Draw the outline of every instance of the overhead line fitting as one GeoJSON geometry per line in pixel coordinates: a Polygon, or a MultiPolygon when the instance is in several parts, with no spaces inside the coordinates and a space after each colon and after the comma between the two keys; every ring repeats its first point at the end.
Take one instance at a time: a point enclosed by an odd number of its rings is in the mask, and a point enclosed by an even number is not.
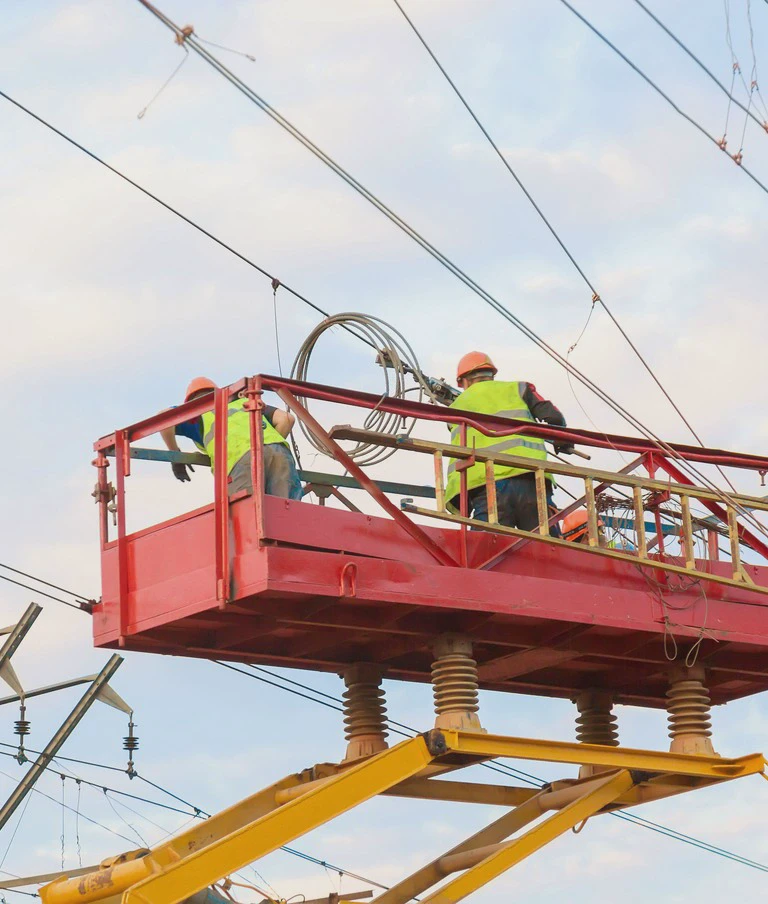
{"type": "Polygon", "coordinates": [[[692,125],[722,151],[728,155],[753,182],[768,195],[768,188],[752,171],[742,165],[742,153],[730,154],[719,140],[690,115],[686,112],[637,65],[567,0],[559,0],[562,4],[628,65],[682,117],[692,125]]]}

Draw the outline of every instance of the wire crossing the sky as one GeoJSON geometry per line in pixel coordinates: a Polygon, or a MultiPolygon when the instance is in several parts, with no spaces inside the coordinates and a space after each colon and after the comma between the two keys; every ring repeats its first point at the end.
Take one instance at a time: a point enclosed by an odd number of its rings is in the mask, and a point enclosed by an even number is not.
{"type": "MultiPolygon", "coordinates": [[[[247,672],[229,663],[221,661],[214,661],[219,665],[325,707],[338,711],[343,712],[343,702],[341,698],[330,695],[303,683],[284,677],[259,666],[249,665],[253,672],[247,672]],[[291,687],[279,685],[278,681],[283,681],[301,690],[295,690],[291,687]],[[254,673],[259,672],[270,677],[266,678],[254,673]],[[315,694],[314,698],[308,694],[315,694]]],[[[608,814],[619,818],[668,837],[696,847],[704,851],[764,872],[768,872],[768,865],[755,861],[663,825],[627,812],[617,812],[608,814]]],[[[498,762],[477,764],[483,767],[516,778],[532,786],[541,787],[547,784],[547,780],[498,762]]],[[[407,737],[411,737],[418,733],[415,729],[387,718],[388,726],[397,726],[407,730],[408,734],[394,729],[392,733],[407,737]]]]}
{"type": "Polygon", "coordinates": [[[612,312],[593,283],[586,274],[522,181],[487,129],[448,73],[402,5],[400,0],[392,0],[450,86],[503,164],[515,181],[592,293],[592,305],[599,303],[674,410],[700,445],[704,446],[703,441],[629,336],[612,312]]]}
{"type": "MultiPolygon", "coordinates": [[[[176,208],[107,162],[102,158],[0,89],[0,96],[9,102],[95,161],[179,218],[267,278],[272,282],[278,282],[279,286],[326,318],[331,315],[303,295],[281,281],[275,276],[176,208]]],[[[357,333],[344,327],[351,334],[361,338],[357,333]]]]}
{"type": "Polygon", "coordinates": [[[763,130],[768,132],[768,123],[762,121],[729,90],[688,46],[675,34],[640,0],[633,0],[682,50],[698,65],[729,99],[729,102],[737,105],[763,130]]]}
{"type": "Polygon", "coordinates": [[[768,187],[742,163],[740,154],[732,155],[727,152],[723,144],[717,139],[703,126],[679,106],[643,71],[582,14],[566,0],[560,0],[561,3],[626,63],[649,85],[682,117],[692,125],[722,151],[732,158],[742,171],[768,195],[768,187]]]}
{"type": "MultiPolygon", "coordinates": [[[[326,165],[473,292],[606,404],[628,423],[657,445],[659,449],[676,460],[682,469],[693,475],[715,492],[728,504],[734,506],[734,502],[696,468],[685,460],[648,427],[550,345],[450,259],[433,245],[296,127],[277,110],[238,77],[197,41],[191,28],[182,29],[146,0],[137,0],[173,33],[178,41],[184,41],[213,68],[246,97],[326,165]]],[[[768,529],[750,512],[736,504],[737,511],[757,529],[768,537],[768,529]]]]}

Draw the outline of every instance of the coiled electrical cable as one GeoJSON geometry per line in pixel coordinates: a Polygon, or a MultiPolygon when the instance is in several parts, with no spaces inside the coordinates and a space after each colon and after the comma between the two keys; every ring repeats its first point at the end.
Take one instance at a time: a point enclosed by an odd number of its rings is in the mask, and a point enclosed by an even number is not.
{"type": "MultiPolygon", "coordinates": [[[[423,401],[425,396],[433,401],[437,400],[422,372],[413,349],[401,333],[388,323],[376,317],[354,312],[344,312],[326,318],[315,327],[301,346],[292,367],[291,378],[303,381],[308,380],[309,364],[317,342],[326,331],[336,326],[342,326],[375,348],[377,352],[376,363],[381,366],[384,376],[384,390],[381,397],[405,398],[406,393],[416,392],[418,401],[423,401]],[[412,377],[416,385],[406,388],[407,376],[412,377]]],[[[410,435],[416,421],[374,408],[366,417],[363,425],[364,429],[392,435],[410,435]]],[[[360,465],[368,466],[379,463],[390,457],[397,450],[359,441],[347,454],[360,465]]],[[[298,423],[303,435],[316,450],[326,455],[330,454],[323,444],[311,434],[304,424],[298,423]]],[[[308,407],[308,401],[304,398],[301,403],[308,407]]]]}

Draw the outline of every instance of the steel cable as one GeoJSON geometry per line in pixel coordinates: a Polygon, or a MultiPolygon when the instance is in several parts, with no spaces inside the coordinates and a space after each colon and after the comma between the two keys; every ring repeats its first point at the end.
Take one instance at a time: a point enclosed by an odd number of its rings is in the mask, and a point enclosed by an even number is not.
{"type": "MultiPolygon", "coordinates": [[[[615,812],[608,815],[631,822],[642,827],[666,836],[749,867],[768,872],[768,865],[755,861],[691,836],[628,812],[615,812]]],[[[286,682],[320,697],[335,701],[340,705],[336,706],[319,699],[314,699],[306,694],[255,674],[247,672],[228,663],[215,661],[218,664],[269,685],[331,709],[343,711],[341,698],[330,695],[297,681],[289,679],[263,668],[249,664],[249,668],[262,672],[274,679],[286,682]]],[[[480,766],[520,780],[532,786],[541,787],[547,784],[546,780],[502,763],[478,763],[480,766]]],[[[410,738],[419,732],[394,720],[386,719],[389,726],[400,726],[412,733],[408,735],[401,731],[392,732],[410,738]]]]}
{"type": "MultiPolygon", "coordinates": [[[[658,445],[661,450],[680,461],[681,467],[689,469],[691,473],[698,475],[698,471],[678,456],[673,450],[666,447],[658,437],[646,429],[606,394],[602,399],[602,391],[585,377],[520,321],[460,271],[452,269],[447,260],[442,261],[437,251],[413,236],[419,244],[477,294],[573,375],[617,412],[625,420],[658,445]]],[[[1,90],[1,96],[44,126],[153,200],[272,281],[277,279],[273,275],[200,225],[111,165],[81,144],[1,90]]],[[[330,316],[327,312],[293,289],[281,283],[285,290],[324,316],[330,316]]],[[[711,483],[709,487],[719,493],[726,502],[725,495],[711,483]]],[[[757,521],[755,526],[766,534],[765,528],[757,521]]],[[[171,22],[167,22],[168,27],[179,33],[171,22]]],[[[154,8],[148,7],[159,17],[154,8]]]]}
{"type": "MultiPolygon", "coordinates": [[[[721,90],[729,99],[729,104],[733,103],[740,107],[761,129],[768,132],[768,123],[762,121],[755,116],[748,107],[733,95],[733,88],[729,90],[685,43],[675,34],[640,0],[633,1],[678,45],[707,75],[721,90]]],[[[733,73],[734,79],[736,74],[734,69],[733,73]]]]}
{"type": "MultiPolygon", "coordinates": [[[[672,107],[677,113],[692,125],[722,151],[731,156],[713,135],[679,106],[642,70],[631,60],[595,26],[582,14],[566,0],[560,0],[561,3],[626,63],[672,107]]],[[[737,165],[747,176],[768,195],[768,187],[761,180],[738,160],[736,160],[737,165]]]]}
{"type": "MultiPolygon", "coordinates": [[[[191,48],[238,90],[367,200],[492,308],[512,324],[543,351],[556,361],[604,402],[667,455],[677,460],[681,468],[696,476],[725,502],[733,507],[759,531],[768,536],[768,529],[745,509],[729,500],[726,494],[627,410],[558,352],[508,309],[371,192],[264,99],[196,41],[193,35],[187,34],[146,0],[137,0],[180,39],[186,40],[191,48]]],[[[560,0],[582,18],[565,0],[560,0]]],[[[768,194],[768,189],[761,185],[768,194]]]]}
{"type": "MultiPolygon", "coordinates": [[[[704,448],[704,442],[618,320],[604,300],[593,283],[579,264],[559,234],[526,187],[497,144],[446,70],[422,34],[407,13],[399,0],[393,0],[395,5],[486,139],[506,169],[513,178],[592,294],[592,302],[586,322],[576,342],[570,347],[566,356],[567,360],[586,331],[594,311],[595,304],[599,303],[623,338],[679,417],[699,444],[704,448]]],[[[720,470],[721,475],[728,480],[724,472],[720,470]]]]}

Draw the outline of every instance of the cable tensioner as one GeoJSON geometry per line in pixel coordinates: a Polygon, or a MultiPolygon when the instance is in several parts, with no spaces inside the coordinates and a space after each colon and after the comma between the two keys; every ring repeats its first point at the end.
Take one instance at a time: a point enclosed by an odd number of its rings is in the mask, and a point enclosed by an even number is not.
{"type": "Polygon", "coordinates": [[[133,758],[133,753],[139,749],[139,737],[134,733],[135,725],[133,718],[133,713],[131,713],[129,718],[128,729],[128,733],[123,739],[123,748],[129,754],[126,772],[131,779],[137,775],[133,758]]]}

